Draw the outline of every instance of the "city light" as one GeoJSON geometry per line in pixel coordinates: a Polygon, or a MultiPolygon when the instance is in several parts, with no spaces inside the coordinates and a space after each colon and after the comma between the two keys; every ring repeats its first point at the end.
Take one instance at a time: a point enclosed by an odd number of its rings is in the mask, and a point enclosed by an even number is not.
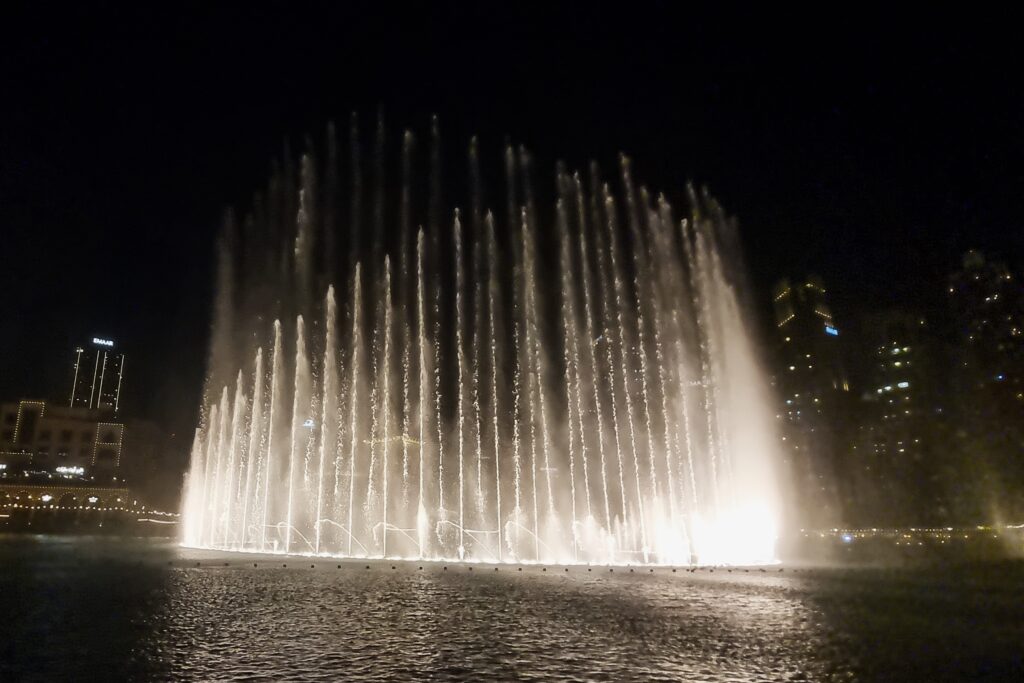
{"type": "Polygon", "coordinates": [[[114,346],[113,340],[106,339],[95,337],[93,337],[92,340],[93,343],[101,346],[110,347],[114,346]]]}
{"type": "Polygon", "coordinates": [[[839,336],[838,330],[834,327],[827,325],[826,324],[825,329],[826,334],[833,336],[839,336]]]}
{"type": "Polygon", "coordinates": [[[78,466],[59,466],[54,469],[57,473],[69,475],[80,475],[84,474],[84,467],[78,466]]]}

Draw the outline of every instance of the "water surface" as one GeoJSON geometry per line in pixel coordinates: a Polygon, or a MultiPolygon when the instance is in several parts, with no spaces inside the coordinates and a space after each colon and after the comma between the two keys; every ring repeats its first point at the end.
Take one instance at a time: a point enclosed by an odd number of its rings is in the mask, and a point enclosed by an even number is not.
{"type": "Polygon", "coordinates": [[[0,680],[232,680],[536,680],[679,681],[880,680],[1024,680],[1024,566],[1010,563],[913,569],[819,569],[683,571],[595,567],[528,566],[476,566],[272,557],[184,550],[163,542],[88,538],[0,536],[0,680]]]}

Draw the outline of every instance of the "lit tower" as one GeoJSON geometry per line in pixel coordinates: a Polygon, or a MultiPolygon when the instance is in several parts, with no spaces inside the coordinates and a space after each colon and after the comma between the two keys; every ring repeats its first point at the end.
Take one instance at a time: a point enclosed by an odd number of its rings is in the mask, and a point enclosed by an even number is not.
{"type": "Polygon", "coordinates": [[[114,350],[114,341],[105,338],[93,337],[89,345],[75,348],[69,405],[73,407],[118,412],[124,364],[124,355],[114,350]]]}
{"type": "Polygon", "coordinates": [[[839,426],[846,394],[849,389],[839,350],[840,331],[833,319],[822,280],[815,275],[799,281],[782,280],[773,289],[773,299],[778,342],[775,377],[775,384],[782,403],[778,416],[783,423],[783,432],[791,465],[812,509],[828,511],[833,517],[837,511],[835,481],[838,454],[839,426]]]}

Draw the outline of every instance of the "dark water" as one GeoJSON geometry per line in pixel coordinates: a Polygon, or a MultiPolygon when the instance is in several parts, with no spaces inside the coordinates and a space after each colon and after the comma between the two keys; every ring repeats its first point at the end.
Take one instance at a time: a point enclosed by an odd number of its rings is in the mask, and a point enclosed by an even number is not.
{"type": "Polygon", "coordinates": [[[778,681],[783,680],[1024,680],[1024,564],[982,564],[923,569],[839,569],[697,573],[598,568],[516,567],[422,565],[354,562],[254,557],[183,550],[154,541],[13,536],[0,538],[0,680],[414,680],[778,681]]]}

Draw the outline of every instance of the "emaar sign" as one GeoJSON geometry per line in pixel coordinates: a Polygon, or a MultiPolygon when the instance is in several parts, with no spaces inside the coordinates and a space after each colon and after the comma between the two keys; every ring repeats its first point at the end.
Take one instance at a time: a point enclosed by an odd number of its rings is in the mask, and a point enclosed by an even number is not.
{"type": "Polygon", "coordinates": [[[93,343],[100,346],[111,347],[115,346],[113,340],[104,339],[102,338],[94,337],[92,340],[93,343]]]}

